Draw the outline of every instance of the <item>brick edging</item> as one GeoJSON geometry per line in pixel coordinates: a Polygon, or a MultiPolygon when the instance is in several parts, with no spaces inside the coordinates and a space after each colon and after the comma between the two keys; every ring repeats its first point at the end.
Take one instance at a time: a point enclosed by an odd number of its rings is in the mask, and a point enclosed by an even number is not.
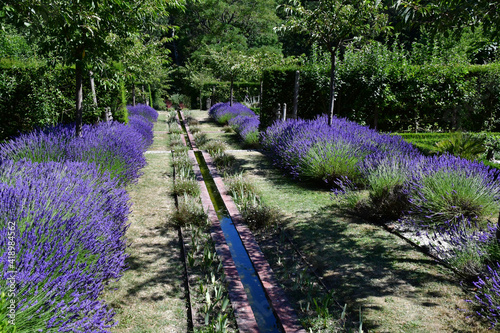
{"type": "Polygon", "coordinates": [[[294,309],[289,305],[289,301],[275,276],[268,262],[260,248],[252,233],[243,222],[241,215],[231,197],[230,197],[221,177],[216,170],[212,159],[210,155],[203,151],[202,153],[214,181],[227,209],[230,216],[239,234],[243,244],[251,260],[280,324],[284,332],[295,332],[306,333],[303,327],[300,323],[294,309]]]}
{"type": "Polygon", "coordinates": [[[211,223],[211,236],[215,243],[216,251],[221,260],[228,285],[228,292],[230,301],[237,321],[238,329],[242,332],[260,332],[254,314],[252,310],[245,290],[238,273],[233,259],[230,253],[229,247],[227,244],[212,202],[202,175],[193,150],[189,150],[188,155],[192,163],[197,182],[200,188],[202,205],[208,216],[211,223]]]}

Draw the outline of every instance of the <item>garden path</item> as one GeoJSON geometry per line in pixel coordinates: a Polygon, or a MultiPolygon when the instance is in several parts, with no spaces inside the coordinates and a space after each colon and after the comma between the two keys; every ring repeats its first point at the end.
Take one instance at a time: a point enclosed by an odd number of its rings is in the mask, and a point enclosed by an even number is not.
{"type": "Polygon", "coordinates": [[[154,128],[155,135],[154,142],[146,156],[148,164],[143,170],[143,174],[136,184],[131,185],[128,189],[132,204],[132,211],[129,217],[130,226],[127,232],[127,238],[130,245],[127,252],[130,256],[127,260],[129,267],[119,281],[109,285],[104,296],[107,302],[117,313],[115,318],[119,323],[111,332],[149,332],[153,333],[168,332],[186,332],[187,328],[186,302],[184,296],[182,263],[178,235],[176,229],[167,227],[167,216],[175,207],[172,192],[171,156],[168,152],[168,139],[164,112],[159,112],[160,116],[154,128]]]}

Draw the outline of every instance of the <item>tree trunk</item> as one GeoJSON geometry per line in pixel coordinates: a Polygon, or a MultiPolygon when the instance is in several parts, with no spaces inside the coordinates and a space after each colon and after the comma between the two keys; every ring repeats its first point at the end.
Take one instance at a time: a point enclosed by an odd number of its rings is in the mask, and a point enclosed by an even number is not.
{"type": "Polygon", "coordinates": [[[135,83],[133,83],[132,92],[132,105],[135,106],[136,106],[136,98],[135,87],[135,83]]]}
{"type": "Polygon", "coordinates": [[[330,101],[328,119],[328,124],[332,126],[333,120],[334,111],[335,103],[335,80],[336,58],[336,48],[334,48],[331,52],[331,61],[330,82],[330,101]]]}
{"type": "Polygon", "coordinates": [[[298,106],[298,102],[299,86],[300,88],[299,82],[300,76],[300,72],[297,70],[295,74],[294,91],[293,106],[293,110],[291,118],[293,119],[297,119],[298,106]]]}
{"type": "Polygon", "coordinates": [[[230,87],[230,105],[232,108],[233,104],[233,76],[231,76],[230,87]]]}
{"type": "Polygon", "coordinates": [[[199,102],[200,106],[200,111],[202,111],[202,107],[203,109],[202,104],[202,90],[200,87],[200,104],[199,102]]]}
{"type": "Polygon", "coordinates": [[[90,80],[92,96],[93,96],[93,102],[96,108],[98,106],[96,92],[95,88],[93,72],[91,71],[89,71],[90,80]]]}
{"type": "Polygon", "coordinates": [[[144,87],[144,85],[142,85],[142,89],[143,101],[145,105],[146,103],[146,95],[144,87]]]}
{"type": "Polygon", "coordinates": [[[82,115],[83,111],[82,106],[82,97],[83,93],[82,89],[83,67],[83,62],[80,60],[76,60],[76,67],[75,71],[76,75],[76,103],[75,124],[76,136],[79,137],[81,136],[82,126],[82,115]]]}
{"type": "Polygon", "coordinates": [[[262,109],[263,93],[263,80],[261,77],[260,82],[260,91],[259,102],[259,106],[261,114],[262,114],[262,109]]]}

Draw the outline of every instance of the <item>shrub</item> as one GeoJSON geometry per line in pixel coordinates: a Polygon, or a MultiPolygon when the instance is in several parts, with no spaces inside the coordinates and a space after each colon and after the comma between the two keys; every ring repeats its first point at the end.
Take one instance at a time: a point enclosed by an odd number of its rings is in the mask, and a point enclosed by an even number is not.
{"type": "Polygon", "coordinates": [[[17,332],[33,332],[39,330],[66,332],[87,331],[102,332],[113,326],[113,313],[98,297],[107,281],[119,278],[125,267],[125,244],[126,219],[129,212],[128,196],[125,190],[118,188],[118,181],[110,177],[109,172],[100,172],[95,164],[72,162],[58,163],[54,162],[38,163],[27,161],[3,161],[0,166],[0,202],[3,208],[0,212],[0,265],[3,276],[0,283],[3,291],[7,289],[9,259],[7,245],[10,222],[15,225],[16,253],[15,265],[17,270],[16,279],[17,306],[16,321],[17,332]]]}
{"type": "Polygon", "coordinates": [[[96,125],[83,125],[81,137],[75,137],[75,130],[73,125],[59,125],[21,135],[5,143],[0,144],[0,159],[10,159],[16,161],[23,159],[28,159],[34,161],[57,161],[94,162],[100,170],[110,172],[111,176],[119,179],[121,186],[138,179],[140,170],[146,163],[143,152],[146,148],[141,134],[129,126],[118,122],[103,122],[96,125]]]}
{"type": "Polygon", "coordinates": [[[477,314],[482,317],[490,321],[493,328],[498,324],[498,318],[500,315],[500,277],[499,273],[500,269],[500,264],[496,263],[496,265],[487,266],[488,272],[477,280],[473,285],[477,288],[474,299],[468,301],[477,306],[477,314]]]}
{"type": "Polygon", "coordinates": [[[485,150],[484,142],[485,140],[476,136],[466,133],[458,132],[451,135],[450,139],[443,140],[436,143],[436,146],[439,151],[445,153],[449,153],[453,155],[472,160],[477,159],[485,150]]]}
{"type": "Polygon", "coordinates": [[[227,122],[241,137],[246,145],[251,146],[256,146],[259,142],[259,124],[260,124],[258,116],[238,115],[227,122]]]}
{"type": "Polygon", "coordinates": [[[141,116],[145,118],[149,121],[152,122],[156,122],[158,118],[158,113],[156,110],[149,106],[144,104],[138,104],[135,106],[127,105],[127,107],[129,115],[137,115],[141,116]]]}
{"type": "Polygon", "coordinates": [[[153,123],[149,122],[146,118],[140,115],[130,115],[128,125],[138,132],[142,137],[142,145],[146,148],[152,145],[154,138],[153,127],[153,123]]]}
{"type": "Polygon", "coordinates": [[[173,214],[171,218],[172,222],[177,225],[184,226],[190,225],[205,226],[208,222],[208,215],[203,209],[200,198],[198,197],[193,197],[185,194],[178,198],[178,208],[173,214]]]}
{"type": "Polygon", "coordinates": [[[498,202],[500,198],[500,185],[496,180],[499,175],[498,171],[493,170],[481,163],[471,161],[450,155],[427,157],[418,175],[414,176],[411,185],[411,202],[413,206],[413,212],[419,216],[421,220],[431,225],[445,225],[459,223],[463,220],[469,220],[478,221],[483,217],[498,211],[498,202]]]}
{"type": "Polygon", "coordinates": [[[262,145],[273,157],[275,164],[286,170],[294,177],[311,177],[317,180],[323,181],[327,180],[331,182],[335,179],[343,177],[351,177],[353,181],[361,183],[365,181],[360,170],[361,165],[368,159],[374,165],[380,160],[392,154],[408,154],[417,153],[416,149],[396,136],[382,135],[373,130],[359,125],[346,119],[334,118],[332,126],[328,126],[326,114],[313,120],[297,120],[277,121],[262,134],[262,145]]]}

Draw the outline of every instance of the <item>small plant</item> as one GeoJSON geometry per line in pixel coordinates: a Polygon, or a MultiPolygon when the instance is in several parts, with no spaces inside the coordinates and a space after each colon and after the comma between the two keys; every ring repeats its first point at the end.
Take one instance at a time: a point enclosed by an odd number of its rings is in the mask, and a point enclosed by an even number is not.
{"type": "Polygon", "coordinates": [[[173,134],[180,134],[182,133],[182,129],[180,128],[176,122],[169,124],[169,132],[173,134]]]}
{"type": "Polygon", "coordinates": [[[202,145],[203,149],[205,150],[211,155],[219,153],[219,154],[227,150],[227,145],[224,141],[218,140],[212,140],[208,141],[202,145]]]}
{"type": "Polygon", "coordinates": [[[177,177],[174,183],[173,193],[178,196],[184,195],[185,194],[193,196],[199,196],[200,192],[200,190],[197,181],[194,179],[181,177],[177,177]]]}
{"type": "Polygon", "coordinates": [[[196,143],[198,147],[202,147],[208,143],[209,141],[209,139],[205,133],[203,133],[199,132],[199,133],[194,134],[194,138],[196,143]]]}
{"type": "Polygon", "coordinates": [[[208,217],[202,206],[199,198],[192,197],[186,194],[178,198],[178,207],[176,211],[171,215],[171,220],[174,224],[182,226],[191,225],[202,226],[207,225],[208,217]]]}

